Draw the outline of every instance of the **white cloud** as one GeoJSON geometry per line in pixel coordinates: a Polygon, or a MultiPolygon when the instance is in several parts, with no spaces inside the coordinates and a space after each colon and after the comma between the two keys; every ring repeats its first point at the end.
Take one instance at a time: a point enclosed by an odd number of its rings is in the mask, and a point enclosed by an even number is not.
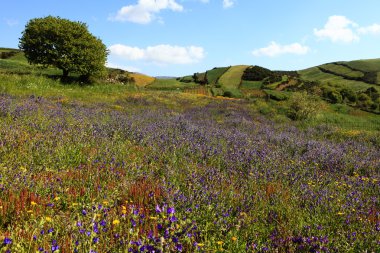
{"type": "Polygon", "coordinates": [[[301,45],[302,44],[296,43],[295,43],[287,45],[281,45],[273,41],[266,47],[262,48],[252,51],[253,56],[265,56],[274,57],[285,54],[290,54],[303,55],[308,53],[310,49],[309,47],[301,45]]]}
{"type": "Polygon", "coordinates": [[[132,61],[141,60],[161,65],[174,64],[189,64],[198,62],[204,58],[205,53],[203,47],[191,46],[185,47],[169,45],[162,45],[150,46],[144,49],[120,44],[116,44],[109,47],[111,55],[116,56],[125,60],[130,60],[132,61]]]}
{"type": "Polygon", "coordinates": [[[127,66],[116,64],[109,62],[107,62],[106,65],[107,67],[112,68],[120,69],[125,70],[131,72],[141,72],[141,70],[139,68],[131,66],[127,66]]]}
{"type": "Polygon", "coordinates": [[[12,19],[5,19],[6,24],[10,27],[11,27],[15,26],[19,24],[18,20],[12,19]]]}
{"type": "Polygon", "coordinates": [[[226,8],[231,8],[234,4],[234,0],[223,0],[223,8],[228,9],[226,8]]]}
{"type": "Polygon", "coordinates": [[[169,10],[178,12],[183,11],[183,6],[177,3],[176,0],[138,0],[138,3],[135,5],[130,5],[122,7],[114,16],[110,17],[111,20],[118,21],[127,21],[142,24],[147,24],[151,22],[158,17],[156,15],[162,10],[168,9],[169,10]]]}
{"type": "Polygon", "coordinates": [[[364,35],[368,34],[372,34],[375,35],[380,34],[380,24],[373,24],[373,25],[365,27],[361,27],[358,29],[358,33],[360,34],[364,34],[364,35]]]}
{"type": "Polygon", "coordinates": [[[353,31],[353,28],[357,28],[359,26],[355,23],[344,16],[339,16],[335,15],[329,17],[327,22],[324,27],[325,28],[319,29],[314,29],[314,35],[321,39],[329,39],[333,42],[351,43],[360,39],[358,35],[353,31]]]}

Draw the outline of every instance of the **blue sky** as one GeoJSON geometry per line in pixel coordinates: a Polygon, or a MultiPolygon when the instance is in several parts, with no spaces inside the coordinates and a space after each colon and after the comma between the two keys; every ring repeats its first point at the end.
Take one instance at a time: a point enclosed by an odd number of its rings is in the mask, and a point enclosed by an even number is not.
{"type": "Polygon", "coordinates": [[[215,67],[241,64],[258,65],[272,69],[289,70],[297,70],[332,61],[374,58],[380,58],[380,1],[376,0],[285,0],[110,0],[106,1],[74,0],[59,1],[55,0],[4,0],[2,4],[2,14],[0,18],[0,47],[17,47],[19,37],[29,19],[51,15],[73,20],[85,22],[89,27],[90,32],[101,39],[110,51],[107,65],[140,72],[154,76],[180,76],[204,71],[215,67]]]}

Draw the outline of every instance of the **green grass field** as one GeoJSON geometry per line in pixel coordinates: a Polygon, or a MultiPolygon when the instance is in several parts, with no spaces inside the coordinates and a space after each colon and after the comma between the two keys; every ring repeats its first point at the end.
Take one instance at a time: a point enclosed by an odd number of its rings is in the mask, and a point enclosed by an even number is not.
{"type": "Polygon", "coordinates": [[[220,77],[227,71],[228,71],[229,67],[218,67],[220,68],[215,68],[211,70],[207,71],[207,76],[208,84],[213,85],[215,85],[220,77]]]}
{"type": "Polygon", "coordinates": [[[156,78],[152,83],[144,87],[151,90],[176,91],[182,91],[185,89],[194,87],[199,86],[198,84],[194,83],[185,83],[175,79],[176,78],[170,79],[158,79],[156,78]]]}
{"type": "Polygon", "coordinates": [[[347,67],[341,65],[331,64],[323,64],[325,65],[321,65],[321,67],[327,70],[335,73],[339,75],[343,75],[349,77],[355,78],[362,77],[364,76],[363,72],[359,71],[354,71],[351,69],[347,67]]]}
{"type": "Polygon", "coordinates": [[[347,62],[343,62],[347,65],[355,69],[357,69],[363,72],[380,72],[380,59],[370,59],[366,60],[358,60],[347,62]]]}
{"type": "Polygon", "coordinates": [[[324,84],[329,84],[337,86],[343,88],[350,88],[356,91],[363,91],[371,87],[373,87],[377,89],[380,89],[380,87],[376,85],[373,85],[358,81],[348,80],[345,79],[339,76],[323,72],[316,67],[312,67],[314,68],[311,68],[299,71],[299,73],[302,79],[310,81],[317,81],[321,82],[322,86],[324,84]]]}
{"type": "Polygon", "coordinates": [[[241,84],[242,76],[245,70],[248,66],[246,65],[236,65],[238,66],[233,66],[228,69],[220,78],[219,80],[219,84],[224,88],[239,88],[240,84],[241,84]]]}

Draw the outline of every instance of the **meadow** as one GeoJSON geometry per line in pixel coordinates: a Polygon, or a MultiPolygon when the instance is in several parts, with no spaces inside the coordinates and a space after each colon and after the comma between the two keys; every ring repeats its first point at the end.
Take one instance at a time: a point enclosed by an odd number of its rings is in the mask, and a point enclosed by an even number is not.
{"type": "MultiPolygon", "coordinates": [[[[91,85],[65,84],[44,75],[0,73],[0,228],[1,252],[261,252],[380,252],[380,153],[379,116],[352,109],[344,105],[327,106],[319,117],[309,122],[291,121],[281,114],[286,106],[286,101],[276,103],[262,99],[225,99],[181,92],[187,85],[171,80],[165,88],[165,80],[158,80],[144,88],[137,85],[115,84],[95,84],[91,85]],[[362,122],[356,128],[351,123],[362,122]]],[[[247,87],[258,83],[244,83],[247,87]]]]}

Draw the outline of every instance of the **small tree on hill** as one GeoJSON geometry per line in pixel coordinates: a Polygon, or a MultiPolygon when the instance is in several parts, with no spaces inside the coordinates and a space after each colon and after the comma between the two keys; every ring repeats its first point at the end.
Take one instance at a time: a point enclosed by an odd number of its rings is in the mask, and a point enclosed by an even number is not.
{"type": "Polygon", "coordinates": [[[87,79],[91,76],[101,74],[105,69],[105,64],[107,56],[107,51],[106,47],[101,40],[97,38],[90,33],[86,24],[81,22],[76,22],[58,17],[49,16],[44,18],[38,18],[30,20],[27,24],[20,39],[19,48],[23,50],[30,64],[38,64],[44,67],[53,66],[63,71],[63,79],[67,78],[69,74],[73,72],[78,74],[87,79]]]}

